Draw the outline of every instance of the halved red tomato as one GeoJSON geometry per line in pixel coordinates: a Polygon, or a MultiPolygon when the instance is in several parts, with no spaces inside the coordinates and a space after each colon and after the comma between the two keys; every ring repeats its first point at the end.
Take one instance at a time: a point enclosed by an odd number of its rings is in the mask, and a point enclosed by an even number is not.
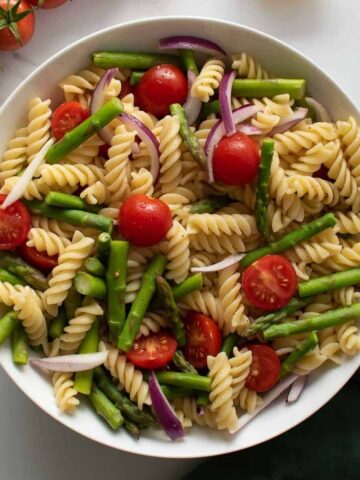
{"type": "Polygon", "coordinates": [[[54,111],[51,124],[53,134],[56,140],[60,140],[67,133],[73,129],[80,124],[89,117],[90,113],[88,108],[75,101],[69,101],[63,103],[54,111]]]}
{"type": "MultiPolygon", "coordinates": [[[[19,201],[17,201],[5,209],[0,209],[0,250],[11,250],[22,244],[26,238],[30,228],[30,215],[24,204],[19,201]]],[[[2,205],[7,195],[0,195],[0,205],[2,205]]]]}
{"type": "Polygon", "coordinates": [[[19,248],[19,252],[22,258],[28,262],[28,263],[42,271],[47,273],[51,271],[58,263],[58,256],[56,255],[52,256],[48,256],[45,252],[38,252],[34,247],[28,247],[24,242],[19,248]]]}
{"type": "Polygon", "coordinates": [[[164,367],[172,360],[177,348],[177,342],[173,336],[167,331],[160,331],[160,332],[138,338],[135,342],[132,348],[126,355],[129,361],[133,363],[136,366],[143,369],[156,369],[164,367]]]}
{"type": "Polygon", "coordinates": [[[276,384],[279,378],[281,366],[279,358],[275,351],[270,346],[257,344],[248,346],[252,353],[252,361],[249,375],[246,380],[246,387],[260,393],[268,390],[276,384]]]}

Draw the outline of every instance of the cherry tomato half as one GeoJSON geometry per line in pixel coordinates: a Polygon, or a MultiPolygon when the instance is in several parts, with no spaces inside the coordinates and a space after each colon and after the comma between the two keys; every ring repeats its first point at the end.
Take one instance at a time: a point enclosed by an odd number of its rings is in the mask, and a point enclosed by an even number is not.
{"type": "Polygon", "coordinates": [[[252,361],[249,375],[246,380],[246,387],[259,393],[268,390],[276,384],[279,378],[281,366],[279,358],[274,350],[270,347],[266,345],[256,345],[258,344],[248,346],[252,353],[252,361]]]}
{"type": "MultiPolygon", "coordinates": [[[[0,250],[11,250],[22,244],[25,240],[30,229],[30,224],[31,218],[27,208],[19,201],[17,201],[5,209],[0,209],[0,250]]],[[[0,205],[2,205],[7,195],[0,195],[0,205]]]]}
{"type": "MultiPolygon", "coordinates": [[[[33,35],[35,23],[35,17],[28,2],[24,0],[22,0],[19,5],[13,18],[4,17],[0,13],[0,21],[4,21],[5,24],[0,30],[0,50],[15,50],[20,48],[29,42],[33,35]],[[10,25],[14,28],[17,29],[21,42],[19,42],[9,28],[5,25],[10,25]],[[23,12],[29,12],[29,14],[23,18],[20,17],[25,13],[23,12]]],[[[17,0],[0,0],[0,7],[7,13],[17,4],[17,0]]]]}
{"type": "Polygon", "coordinates": [[[221,332],[216,322],[210,317],[198,312],[189,312],[184,320],[184,323],[186,335],[186,344],[184,348],[184,353],[187,360],[196,368],[204,368],[207,364],[207,356],[211,355],[215,356],[220,351],[222,338],[221,332]]]}
{"type": "Polygon", "coordinates": [[[122,99],[129,94],[130,94],[134,93],[135,87],[132,85],[131,84],[129,79],[125,80],[127,81],[122,82],[121,89],[120,93],[119,98],[122,99]]]}
{"type": "Polygon", "coordinates": [[[156,369],[164,367],[172,360],[177,348],[177,342],[171,334],[165,331],[156,333],[147,336],[143,336],[136,340],[131,350],[126,355],[129,361],[133,363],[137,367],[144,369],[156,369]]]}
{"type": "Polygon", "coordinates": [[[88,108],[83,106],[78,102],[73,101],[69,101],[61,104],[54,112],[52,119],[52,128],[53,134],[56,140],[60,140],[65,134],[73,129],[89,117],[90,113],[88,108]]]}
{"type": "MultiPolygon", "coordinates": [[[[68,1],[66,0],[44,0],[40,8],[47,9],[57,8],[59,6],[68,1]]],[[[38,6],[39,2],[39,0],[29,0],[30,3],[35,6],[38,6]]]]}
{"type": "Polygon", "coordinates": [[[219,143],[215,148],[213,158],[213,168],[215,180],[223,184],[240,186],[250,183],[258,174],[260,159],[259,147],[255,141],[250,137],[241,132],[237,132],[232,135],[223,137],[219,143]]]}
{"type": "Polygon", "coordinates": [[[33,266],[46,273],[50,272],[58,263],[58,255],[50,256],[47,255],[46,252],[38,252],[35,248],[26,246],[25,242],[19,248],[19,252],[22,258],[26,261],[33,266]]]}
{"type": "Polygon", "coordinates": [[[151,68],[145,73],[136,85],[135,94],[136,104],[142,109],[158,117],[161,117],[169,114],[169,108],[171,104],[176,103],[182,104],[186,101],[188,87],[186,78],[183,72],[175,66],[168,64],[162,64],[151,68]]]}
{"type": "Polygon", "coordinates": [[[268,255],[256,261],[246,269],[243,275],[243,286],[244,292],[249,302],[256,307],[266,310],[275,310],[284,307],[294,295],[297,288],[297,279],[295,271],[289,260],[282,256],[278,255],[268,255]]]}
{"type": "Polygon", "coordinates": [[[150,198],[145,195],[132,195],[123,204],[119,212],[119,228],[122,235],[136,246],[150,246],[159,242],[165,238],[167,233],[171,226],[172,222],[171,212],[167,204],[161,200],[150,198]]]}

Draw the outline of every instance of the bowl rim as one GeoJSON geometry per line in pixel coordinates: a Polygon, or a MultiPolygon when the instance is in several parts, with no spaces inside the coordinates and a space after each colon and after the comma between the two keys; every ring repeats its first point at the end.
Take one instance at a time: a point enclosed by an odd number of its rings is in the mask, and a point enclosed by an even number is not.
{"type": "MultiPolygon", "coordinates": [[[[207,23],[221,24],[225,26],[232,26],[255,34],[264,39],[275,43],[300,57],[325,76],[335,88],[341,92],[356,112],[360,115],[359,109],[346,92],[325,70],[296,48],[272,35],[252,27],[247,26],[240,23],[209,17],[186,15],[170,15],[164,16],[146,17],[116,24],[100,29],[73,42],[52,55],[38,66],[20,83],[4,102],[0,109],[0,118],[7,107],[14,99],[23,86],[39,73],[43,69],[67,52],[86,43],[91,39],[121,28],[137,25],[145,26],[150,23],[168,22],[174,20],[184,20],[190,22],[202,20],[207,23]]],[[[237,452],[266,442],[290,430],[309,418],[330,401],[345,385],[360,366],[360,354],[356,365],[354,361],[354,368],[350,375],[338,382],[334,393],[327,397],[310,414],[306,413],[274,433],[258,440],[253,441],[245,447],[232,446],[229,442],[226,448],[219,445],[220,452],[210,452],[200,455],[191,453],[176,455],[170,453],[162,454],[160,449],[152,453],[132,450],[127,445],[113,444],[99,439],[92,432],[81,432],[76,429],[76,424],[68,424],[63,416],[58,416],[53,412],[48,410],[40,402],[35,399],[23,388],[20,380],[3,363],[0,358],[0,364],[5,372],[23,393],[39,408],[55,420],[79,435],[107,447],[136,455],[158,458],[179,459],[186,459],[205,458],[237,452]]]]}

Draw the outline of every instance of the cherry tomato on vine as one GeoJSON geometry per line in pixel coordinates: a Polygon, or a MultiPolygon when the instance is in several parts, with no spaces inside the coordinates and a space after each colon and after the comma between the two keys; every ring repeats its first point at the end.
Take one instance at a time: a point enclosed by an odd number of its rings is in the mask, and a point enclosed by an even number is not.
{"type": "Polygon", "coordinates": [[[215,356],[220,351],[222,338],[221,332],[216,322],[210,317],[198,312],[189,312],[184,320],[184,323],[186,335],[186,343],[184,349],[184,353],[187,360],[196,368],[204,368],[207,364],[207,356],[211,355],[215,356]]]}
{"type": "Polygon", "coordinates": [[[0,6],[2,10],[0,12],[0,50],[16,50],[27,44],[33,36],[35,21],[35,17],[32,9],[28,2],[24,0],[22,0],[18,6],[16,6],[18,0],[0,0],[0,6]],[[26,16],[23,15],[27,12],[26,16]]]}
{"type": "Polygon", "coordinates": [[[247,347],[252,353],[252,361],[249,375],[246,380],[246,387],[259,393],[266,391],[273,387],[277,382],[279,378],[281,366],[279,358],[275,351],[270,346],[257,344],[255,345],[250,345],[247,347]]]}
{"type": "Polygon", "coordinates": [[[58,255],[50,256],[45,253],[47,252],[38,252],[34,247],[28,247],[24,242],[19,248],[19,252],[22,258],[26,261],[33,266],[46,273],[50,272],[53,268],[57,266],[58,262],[58,255]]]}
{"type": "Polygon", "coordinates": [[[72,101],[68,101],[63,103],[54,111],[51,124],[54,137],[59,141],[65,134],[73,129],[89,117],[90,113],[88,108],[83,106],[78,102],[72,101]]]}
{"type": "Polygon", "coordinates": [[[137,367],[144,369],[156,369],[164,367],[172,360],[177,348],[177,343],[174,337],[169,333],[165,331],[160,332],[141,337],[136,340],[131,350],[126,355],[129,361],[133,363],[137,367]]]}
{"type": "Polygon", "coordinates": [[[162,64],[151,68],[145,73],[136,85],[135,94],[136,103],[142,109],[158,117],[162,117],[169,114],[169,108],[171,104],[176,103],[183,104],[187,97],[187,92],[188,88],[187,79],[183,72],[176,66],[168,64],[162,64]]]}
{"type": "Polygon", "coordinates": [[[165,238],[168,231],[171,228],[172,220],[171,212],[167,204],[161,200],[148,197],[142,194],[130,196],[123,204],[119,212],[119,228],[122,235],[136,246],[150,246],[159,242],[165,238]]]}
{"type": "Polygon", "coordinates": [[[219,143],[215,148],[213,156],[213,169],[215,181],[228,185],[240,186],[250,183],[258,174],[260,159],[259,147],[255,141],[250,137],[241,132],[237,132],[232,135],[223,137],[219,143]]]}
{"type": "MultiPolygon", "coordinates": [[[[16,201],[5,209],[0,209],[0,250],[11,250],[22,244],[26,240],[30,227],[31,218],[27,209],[20,201],[16,201]]],[[[0,205],[2,205],[7,195],[0,195],[0,205]]]]}
{"type": "Polygon", "coordinates": [[[275,310],[284,307],[294,295],[297,289],[297,279],[295,271],[289,260],[282,256],[278,255],[268,255],[256,261],[245,270],[243,274],[243,281],[242,281],[244,292],[249,302],[256,307],[266,310],[275,310]]]}

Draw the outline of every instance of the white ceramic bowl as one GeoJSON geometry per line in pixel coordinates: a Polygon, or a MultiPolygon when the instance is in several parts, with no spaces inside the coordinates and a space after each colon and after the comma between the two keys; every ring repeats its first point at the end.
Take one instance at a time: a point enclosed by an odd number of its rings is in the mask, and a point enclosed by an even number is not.
{"type": "MultiPolygon", "coordinates": [[[[34,96],[51,97],[55,105],[60,99],[57,83],[67,75],[76,72],[90,63],[92,52],[98,50],[156,51],[159,39],[166,36],[185,34],[208,38],[217,42],[229,53],[241,51],[252,53],[272,74],[282,77],[307,78],[309,93],[325,104],[334,119],[345,119],[350,113],[359,119],[359,112],[342,90],[318,67],[300,53],[272,37],[255,30],[240,25],[209,19],[175,17],[144,20],[128,23],[103,30],[78,41],[51,58],[41,66],[18,87],[0,110],[0,153],[13,133],[25,120],[29,100],[34,96]]],[[[134,441],[126,432],[114,433],[93,412],[84,401],[73,417],[60,414],[55,404],[52,388],[47,378],[29,366],[21,369],[13,365],[9,345],[0,348],[0,362],[10,377],[28,397],[47,413],[67,427],[93,440],[120,450],[157,457],[193,458],[222,454],[243,449],[266,441],[288,430],[303,421],[319,409],[339,391],[360,365],[360,356],[348,360],[340,367],[322,369],[312,376],[300,400],[291,406],[285,405],[284,396],[263,412],[240,432],[232,436],[226,433],[204,429],[193,429],[184,441],[171,443],[159,430],[146,430],[139,441],[134,441]]]]}

